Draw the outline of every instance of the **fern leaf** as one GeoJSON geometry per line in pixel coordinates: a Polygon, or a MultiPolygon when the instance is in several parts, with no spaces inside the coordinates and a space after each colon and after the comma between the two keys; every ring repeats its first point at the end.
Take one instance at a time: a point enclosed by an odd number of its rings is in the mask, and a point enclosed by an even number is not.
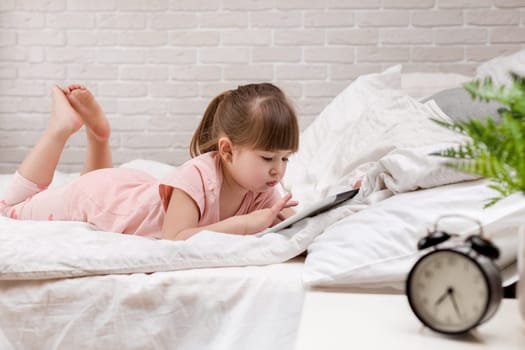
{"type": "Polygon", "coordinates": [[[473,98],[488,102],[493,100],[501,103],[505,106],[497,110],[501,117],[501,121],[497,124],[491,116],[487,116],[485,121],[474,119],[450,123],[434,120],[439,125],[469,137],[470,141],[464,144],[439,151],[431,154],[449,159],[444,165],[460,171],[473,174],[491,179],[489,187],[498,192],[499,196],[490,199],[485,206],[489,206],[514,192],[519,191],[525,194],[525,78],[512,73],[512,83],[509,87],[501,86],[495,86],[490,78],[474,81],[464,84],[464,88],[468,91],[473,98]]]}

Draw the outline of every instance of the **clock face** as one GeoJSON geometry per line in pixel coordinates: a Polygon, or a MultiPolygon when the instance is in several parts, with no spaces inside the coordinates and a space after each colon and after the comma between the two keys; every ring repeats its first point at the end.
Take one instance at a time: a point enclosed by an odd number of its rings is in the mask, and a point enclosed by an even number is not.
{"type": "Polygon", "coordinates": [[[407,285],[407,292],[411,307],[424,324],[435,330],[447,333],[459,333],[467,331],[479,323],[487,311],[490,295],[488,283],[479,266],[476,262],[463,254],[450,250],[439,250],[431,253],[421,259],[414,267],[410,274],[407,285]]]}

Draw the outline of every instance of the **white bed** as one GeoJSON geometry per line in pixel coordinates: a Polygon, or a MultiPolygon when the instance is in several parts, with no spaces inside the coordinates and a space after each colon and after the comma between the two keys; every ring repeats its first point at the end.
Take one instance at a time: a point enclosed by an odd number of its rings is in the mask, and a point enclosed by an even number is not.
{"type": "MultiPolygon", "coordinates": [[[[338,288],[384,292],[401,292],[408,268],[417,256],[416,243],[440,215],[452,212],[478,218],[504,254],[497,262],[502,268],[511,265],[515,259],[516,226],[525,212],[525,204],[519,195],[511,196],[490,209],[483,209],[483,203],[491,194],[486,182],[442,167],[438,159],[429,157],[428,152],[463,140],[429,121],[429,117],[446,118],[434,102],[421,103],[405,95],[406,91],[418,92],[417,99],[458,85],[470,78],[452,74],[401,74],[400,67],[393,67],[384,72],[361,77],[335,98],[303,134],[300,153],[292,158],[284,183],[303,204],[334,190],[353,184],[356,179],[365,178],[360,195],[345,205],[302,222],[278,234],[271,233],[261,237],[230,235],[204,231],[184,242],[163,241],[99,231],[83,223],[49,222],[21,222],[7,218],[0,218],[0,349],[166,349],[293,349],[305,288],[338,288]]],[[[169,166],[155,162],[139,160],[123,165],[145,170],[159,177],[171,170],[169,166]]],[[[462,235],[475,232],[476,226],[454,221],[448,228],[462,235]]],[[[57,174],[55,185],[77,174],[57,174]]],[[[0,175],[0,193],[12,175],[0,175]]]]}
{"type": "Polygon", "coordinates": [[[17,349],[235,349],[291,349],[294,343],[303,300],[303,291],[301,275],[303,264],[301,259],[294,259],[286,263],[261,266],[202,269],[168,272],[103,275],[53,280],[13,281],[1,281],[2,296],[0,300],[0,348],[4,350],[17,349]]]}

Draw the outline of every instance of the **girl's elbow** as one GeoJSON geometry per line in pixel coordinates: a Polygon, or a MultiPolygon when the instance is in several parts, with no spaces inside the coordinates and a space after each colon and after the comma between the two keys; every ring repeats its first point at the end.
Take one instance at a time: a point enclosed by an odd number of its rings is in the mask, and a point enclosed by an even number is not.
{"type": "Polygon", "coordinates": [[[176,232],[169,230],[163,229],[161,232],[161,239],[168,240],[184,240],[184,238],[182,238],[180,234],[183,231],[176,232]]]}
{"type": "Polygon", "coordinates": [[[176,241],[180,240],[184,240],[188,237],[184,238],[181,236],[177,234],[174,235],[171,235],[163,237],[163,239],[171,240],[176,241]]]}

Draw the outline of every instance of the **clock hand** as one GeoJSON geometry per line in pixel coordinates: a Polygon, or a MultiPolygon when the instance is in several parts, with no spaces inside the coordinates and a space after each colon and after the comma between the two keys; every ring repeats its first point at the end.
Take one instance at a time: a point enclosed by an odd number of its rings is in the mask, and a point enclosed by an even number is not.
{"type": "Polygon", "coordinates": [[[462,319],[462,316],[457,303],[456,300],[454,293],[454,289],[453,288],[449,288],[448,291],[448,293],[450,296],[454,309],[456,312],[459,318],[462,319]]]}
{"type": "Polygon", "coordinates": [[[437,306],[443,302],[445,298],[449,295],[449,289],[451,288],[449,288],[436,300],[435,305],[436,306],[437,306]]]}

